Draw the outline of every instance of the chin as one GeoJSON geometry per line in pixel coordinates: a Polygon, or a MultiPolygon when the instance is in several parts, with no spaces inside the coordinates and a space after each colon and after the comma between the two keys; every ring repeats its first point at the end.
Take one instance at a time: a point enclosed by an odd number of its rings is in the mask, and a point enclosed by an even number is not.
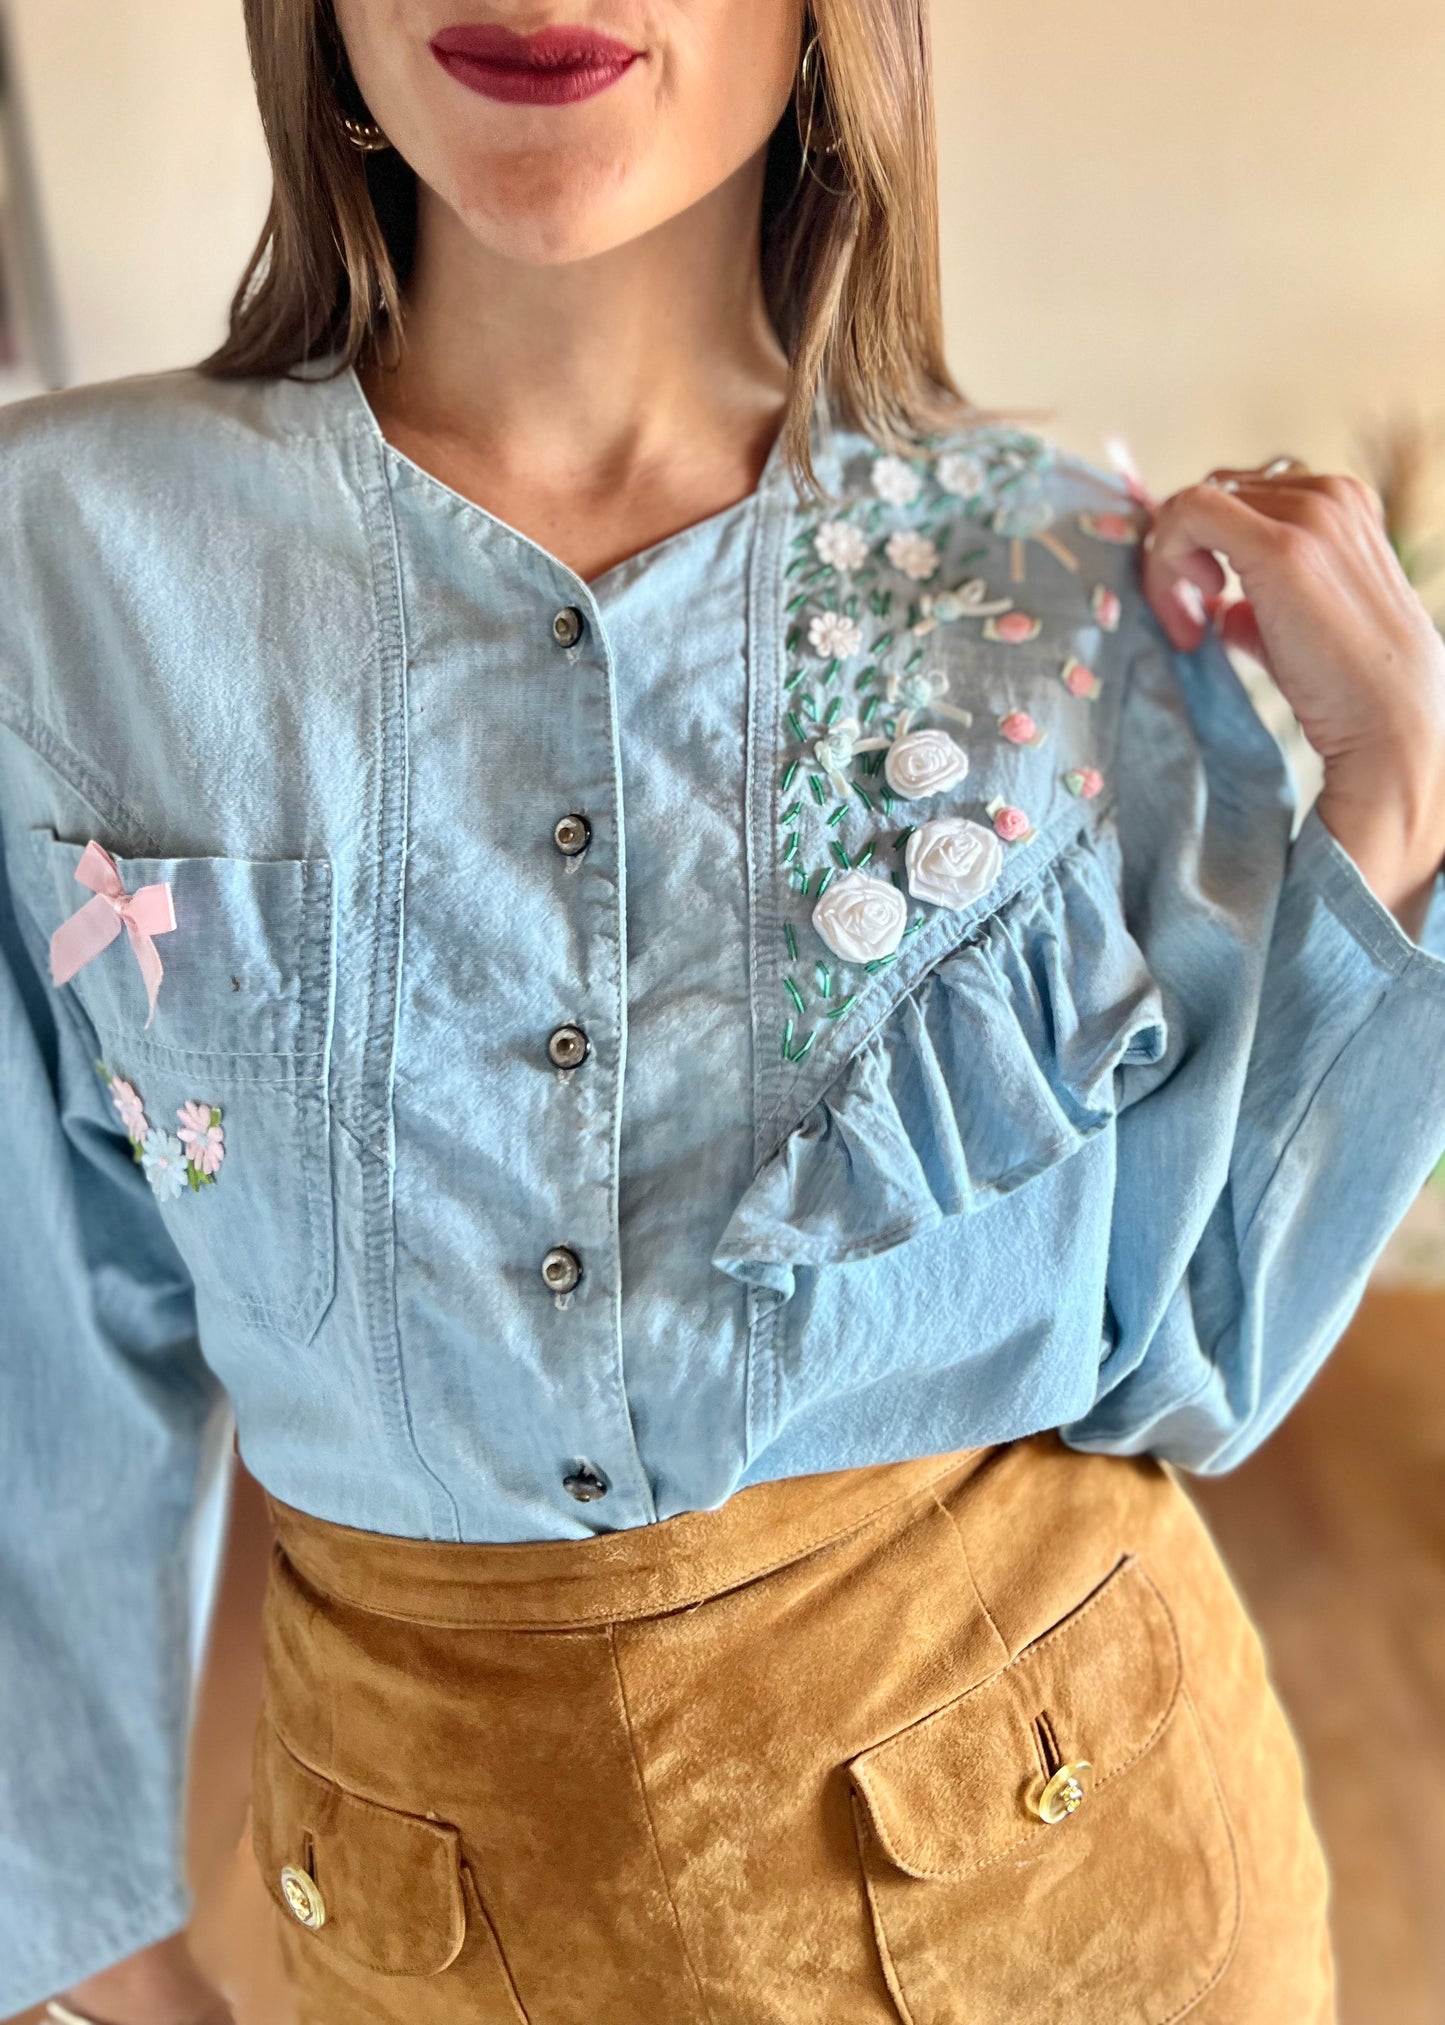
{"type": "Polygon", "coordinates": [[[597,163],[513,156],[489,163],[468,180],[469,187],[454,203],[459,217],[476,238],[500,256],[540,265],[559,265],[599,255],[634,238],[661,221],[628,196],[624,173],[615,166],[601,169],[597,163]]]}

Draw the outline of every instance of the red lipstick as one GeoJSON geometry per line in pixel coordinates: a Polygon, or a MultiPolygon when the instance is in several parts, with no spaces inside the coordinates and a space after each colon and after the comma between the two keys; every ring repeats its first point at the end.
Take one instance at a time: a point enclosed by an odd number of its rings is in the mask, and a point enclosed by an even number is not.
{"type": "Polygon", "coordinates": [[[499,25],[475,24],[446,28],[431,39],[430,47],[438,62],[462,85],[491,98],[515,104],[569,104],[592,96],[616,82],[642,53],[615,39],[585,27],[558,24],[525,35],[499,25]]]}

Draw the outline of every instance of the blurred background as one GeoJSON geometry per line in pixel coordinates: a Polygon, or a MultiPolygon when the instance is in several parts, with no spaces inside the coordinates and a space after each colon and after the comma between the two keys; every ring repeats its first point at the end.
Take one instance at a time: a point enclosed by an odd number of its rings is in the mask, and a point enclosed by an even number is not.
{"type": "MultiPolygon", "coordinates": [[[[1282,452],[1371,479],[1386,498],[1396,545],[1436,618],[1445,618],[1445,17],[1440,0],[1215,0],[1207,10],[1142,0],[934,0],[947,317],[955,372],[978,402],[1047,410],[1058,443],[1102,463],[1117,438],[1160,498],[1219,464],[1252,464],[1282,452]]],[[[1333,1864],[1342,2025],[1445,2025],[1445,1308],[1445,1168],[1388,1248],[1339,1351],[1284,1428],[1233,1476],[1193,1485],[1255,1613],[1307,1761],[1313,1806],[1333,1864]]],[[[269,180],[247,74],[239,0],[0,0],[0,397],[191,362],[211,347],[265,211],[269,180]]],[[[198,1951],[232,1994],[244,2025],[291,2025],[272,1954],[270,1910],[244,1850],[245,1788],[259,1677],[256,1616],[268,1549],[259,1497],[243,1478],[230,1501],[230,1546],[200,1691],[192,1798],[198,1951]]],[[[1240,669],[1298,768],[1303,809],[1319,784],[1288,713],[1258,667],[1240,669]]]]}

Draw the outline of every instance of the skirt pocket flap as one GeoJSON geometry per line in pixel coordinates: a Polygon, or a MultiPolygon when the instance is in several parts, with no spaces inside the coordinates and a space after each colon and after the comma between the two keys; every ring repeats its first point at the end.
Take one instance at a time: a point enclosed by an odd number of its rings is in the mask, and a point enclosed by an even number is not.
{"type": "Polygon", "coordinates": [[[285,1913],[308,1931],[315,1943],[380,1974],[424,1976],[442,1972],[455,1960],[465,1940],[466,1916],[458,1829],[440,1820],[400,1812],[366,1799],[306,1766],[290,1751],[269,1719],[263,1717],[257,1733],[253,1783],[252,1847],[269,1893],[285,1913]]]}
{"type": "Polygon", "coordinates": [[[1130,1556],[1073,1612],[983,1683],[852,1758],[848,1767],[880,1848],[896,1867],[914,1878],[960,1881],[1038,1838],[1057,1836],[1093,1790],[1123,1773],[1149,1750],[1169,1720],[1180,1691],[1181,1659],[1175,1626],[1162,1597],[1137,1559],[1130,1556]]]}

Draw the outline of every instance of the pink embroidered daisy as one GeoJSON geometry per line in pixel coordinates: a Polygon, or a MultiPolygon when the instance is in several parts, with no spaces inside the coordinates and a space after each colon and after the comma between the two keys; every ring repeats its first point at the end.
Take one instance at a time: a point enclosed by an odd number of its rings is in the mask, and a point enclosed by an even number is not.
{"type": "Polygon", "coordinates": [[[150,1129],[145,1114],[142,1101],[132,1085],[124,1079],[111,1077],[109,1087],[113,1104],[128,1136],[138,1143],[145,1139],[150,1129]]]}
{"type": "Polygon", "coordinates": [[[203,1175],[214,1175],[224,1159],[224,1132],[218,1109],[191,1100],[177,1110],[178,1126],[177,1136],[184,1147],[191,1162],[203,1175]]]}
{"type": "Polygon", "coordinates": [[[1036,745],[1042,742],[1045,735],[1043,730],[1039,728],[1029,712],[1022,710],[1012,710],[999,720],[1000,735],[1010,743],[1036,745]]]}
{"type": "Polygon", "coordinates": [[[1104,785],[1102,774],[1092,766],[1070,770],[1064,774],[1064,784],[1071,793],[1080,798],[1093,798],[1100,793],[1104,785]]]}

